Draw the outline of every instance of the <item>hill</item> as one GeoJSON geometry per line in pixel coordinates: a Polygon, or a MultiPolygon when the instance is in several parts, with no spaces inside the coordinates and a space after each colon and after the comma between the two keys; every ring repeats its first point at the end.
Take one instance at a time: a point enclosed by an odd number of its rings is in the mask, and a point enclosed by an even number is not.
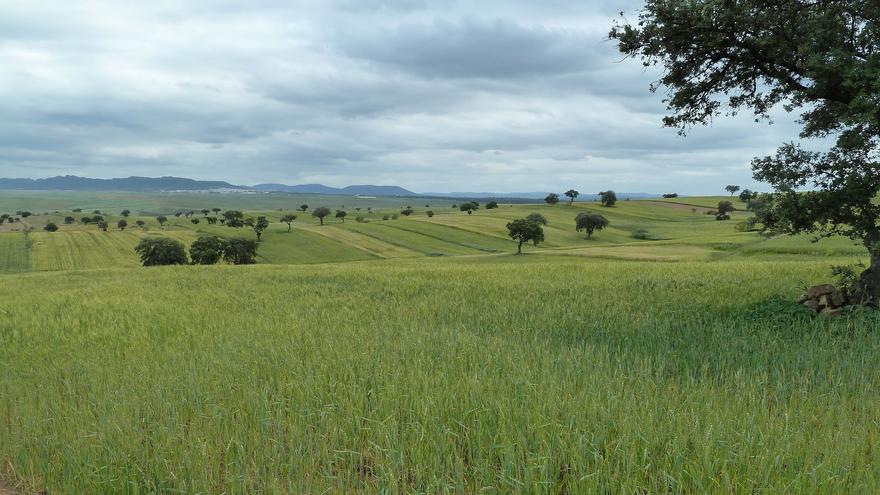
{"type": "Polygon", "coordinates": [[[260,191],[272,191],[296,193],[307,193],[333,195],[362,195],[385,196],[418,196],[418,194],[398,186],[362,185],[353,185],[340,188],[331,187],[320,184],[305,184],[295,185],[273,184],[255,184],[252,189],[260,191]]]}
{"type": "Polygon", "coordinates": [[[192,179],[176,177],[163,177],[155,178],[134,176],[125,178],[101,179],[72,176],[68,175],[39,179],[20,178],[16,179],[0,178],[0,190],[57,190],[80,191],[132,191],[136,192],[194,190],[210,190],[227,189],[240,190],[246,188],[221,181],[201,181],[192,179]]]}

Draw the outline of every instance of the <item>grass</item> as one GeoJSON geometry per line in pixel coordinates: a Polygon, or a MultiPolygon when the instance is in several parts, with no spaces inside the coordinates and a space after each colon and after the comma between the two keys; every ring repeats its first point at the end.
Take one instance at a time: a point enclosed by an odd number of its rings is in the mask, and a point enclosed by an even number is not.
{"type": "Polygon", "coordinates": [[[838,319],[814,319],[789,302],[797,290],[792,281],[823,281],[827,270],[799,262],[662,263],[582,260],[540,256],[489,256],[451,264],[448,260],[403,260],[293,267],[183,267],[131,270],[9,275],[0,292],[5,304],[0,319],[0,457],[37,488],[76,493],[161,492],[171,493],[462,492],[873,492],[878,489],[878,417],[880,373],[874,363],[880,344],[873,313],[838,319]],[[33,294],[41,294],[38,310],[32,306],[33,294]]]}
{"type": "MultiPolygon", "coordinates": [[[[103,232],[90,225],[62,225],[65,210],[31,217],[0,231],[0,477],[31,489],[59,493],[636,493],[777,492],[872,493],[880,490],[879,370],[880,320],[874,312],[855,312],[836,319],[813,317],[792,301],[806,286],[830,280],[830,266],[864,258],[864,249],[841,237],[813,243],[806,236],[766,238],[732,229],[744,211],[727,223],[671,201],[622,201],[612,209],[585,202],[568,205],[506,205],[468,215],[446,207],[428,219],[421,204],[412,217],[381,221],[382,214],[399,211],[393,204],[368,216],[369,223],[330,221],[324,226],[302,213],[289,234],[276,209],[247,211],[270,217],[256,266],[138,268],[132,247],[144,236],[170,236],[187,244],[201,234],[254,237],[253,232],[173,218],[161,229],[151,216],[132,216],[129,229],[103,232]],[[535,211],[548,217],[547,243],[516,257],[504,225],[535,211]],[[605,214],[612,226],[589,240],[574,230],[573,218],[584,209],[605,214]],[[55,234],[40,230],[49,220],[62,226],[55,234]],[[637,229],[650,231],[652,239],[634,239],[637,229]],[[148,221],[145,230],[133,226],[138,218],[148,221]]],[[[163,200],[126,196],[124,206],[163,200]]],[[[675,198],[699,204],[717,202],[717,198],[675,198]]],[[[90,199],[112,203],[114,195],[90,199]]],[[[120,218],[106,213],[111,227],[120,218]]]]}

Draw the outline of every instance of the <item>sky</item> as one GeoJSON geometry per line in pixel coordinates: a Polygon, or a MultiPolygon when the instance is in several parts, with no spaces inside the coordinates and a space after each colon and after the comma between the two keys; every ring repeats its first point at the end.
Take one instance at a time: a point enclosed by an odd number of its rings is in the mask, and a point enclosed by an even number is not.
{"type": "Polygon", "coordinates": [[[564,1],[346,0],[207,0],[135,2],[0,0],[0,177],[45,177],[71,174],[91,177],[178,176],[248,185],[259,183],[388,184],[420,192],[484,191],[499,192],[563,191],[568,189],[691,194],[722,194],[726,184],[769,190],[751,179],[750,158],[770,154],[783,142],[798,137],[793,117],[778,111],[771,126],[747,115],[718,119],[710,126],[692,129],[685,138],[660,123],[665,111],[662,94],[648,91],[657,74],[622,56],[606,35],[621,10],[632,21],[641,3],[635,0],[564,1]]]}

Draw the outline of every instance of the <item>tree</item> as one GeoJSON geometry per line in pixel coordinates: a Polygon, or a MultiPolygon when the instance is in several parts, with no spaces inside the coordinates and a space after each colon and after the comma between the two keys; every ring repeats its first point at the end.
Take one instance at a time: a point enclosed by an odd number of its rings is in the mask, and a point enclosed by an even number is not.
{"type": "Polygon", "coordinates": [[[721,2],[676,0],[663,2],[648,1],[636,25],[618,24],[609,33],[624,54],[642,57],[647,65],[660,64],[665,70],[659,82],[670,96],[667,101],[669,113],[663,123],[684,130],[691,126],[705,124],[721,113],[748,110],[760,118],[769,118],[770,111],[780,105],[787,111],[800,111],[801,139],[823,139],[819,144],[831,143],[827,151],[809,151],[794,143],[783,144],[774,155],[752,160],[753,177],[774,187],[771,204],[761,222],[766,230],[790,234],[810,232],[825,236],[840,234],[862,243],[870,253],[871,264],[860,276],[858,291],[862,302],[880,303],[880,205],[873,202],[880,191],[880,115],[877,110],[880,51],[878,47],[878,12],[876,2],[861,0],[818,1],[796,0],[786,1],[748,0],[721,2]]]}
{"type": "Polygon", "coordinates": [[[184,213],[180,211],[178,211],[174,213],[174,215],[177,219],[178,218],[184,213]]]}
{"type": "Polygon", "coordinates": [[[195,240],[190,247],[190,257],[192,264],[205,265],[216,264],[222,259],[226,250],[226,241],[218,236],[202,236],[195,240]]]}
{"type": "MultiPolygon", "coordinates": [[[[226,210],[221,216],[226,220],[227,224],[231,222],[237,224],[236,220],[243,220],[244,216],[242,212],[237,210],[226,210]]],[[[237,226],[242,226],[241,224],[237,226]]]]}
{"type": "Polygon", "coordinates": [[[252,228],[255,233],[257,237],[257,242],[261,241],[261,236],[263,231],[269,226],[269,222],[265,216],[258,216],[257,219],[249,218],[244,224],[252,228]]]}
{"type": "Polygon", "coordinates": [[[48,232],[55,232],[59,230],[59,228],[56,224],[52,222],[49,222],[45,225],[44,230],[48,232]]]}
{"type": "Polygon", "coordinates": [[[428,210],[427,209],[426,214],[429,218],[432,218],[434,216],[434,212],[432,210],[428,210]]]}
{"type": "Polygon", "coordinates": [[[220,213],[221,209],[222,208],[215,207],[210,210],[216,215],[218,215],[220,213]]]}
{"type": "Polygon", "coordinates": [[[547,204],[554,205],[558,203],[560,199],[558,194],[554,193],[549,193],[544,199],[544,200],[547,204]]]}
{"type": "Polygon", "coordinates": [[[200,223],[200,219],[198,218],[193,218],[190,220],[192,224],[196,225],[200,223]]]}
{"type": "MultiPolygon", "coordinates": [[[[76,221],[74,217],[70,216],[65,216],[64,220],[63,220],[65,224],[74,224],[76,221]]],[[[0,221],[1,224],[3,222],[1,221],[0,221]]]]}
{"type": "Polygon", "coordinates": [[[600,231],[605,229],[609,225],[609,221],[603,216],[599,214],[587,212],[580,212],[576,218],[576,231],[586,230],[587,235],[586,239],[590,239],[594,231],[600,231]]]}
{"type": "Polygon", "coordinates": [[[526,218],[526,220],[543,225],[548,225],[549,223],[545,217],[539,213],[530,213],[526,218]]]}
{"type": "Polygon", "coordinates": [[[344,224],[345,218],[347,216],[347,212],[343,210],[337,210],[334,217],[339,218],[344,224]]]}
{"type": "Polygon", "coordinates": [[[517,219],[505,225],[509,232],[509,236],[518,243],[518,247],[517,254],[521,254],[522,245],[527,242],[533,242],[535,246],[544,240],[544,236],[543,229],[540,223],[535,222],[525,219],[517,219]]]}
{"type": "Polygon", "coordinates": [[[134,223],[140,228],[143,229],[145,225],[145,222],[142,220],[138,220],[134,223]]]}
{"type": "Polygon", "coordinates": [[[174,239],[166,238],[144,237],[134,249],[140,257],[143,266],[176,265],[188,264],[184,245],[180,242],[174,239]]]}
{"type": "Polygon", "coordinates": [[[724,189],[728,192],[729,192],[731,196],[740,190],[740,186],[736,185],[726,185],[724,189]]]}
{"type": "Polygon", "coordinates": [[[302,204],[301,206],[300,204],[300,209],[302,212],[306,212],[308,209],[308,205],[306,204],[302,204]]]}
{"type": "Polygon", "coordinates": [[[128,225],[128,224],[127,220],[123,219],[119,219],[117,223],[117,228],[120,230],[124,230],[128,225]]]}
{"type": "Polygon", "coordinates": [[[124,217],[128,217],[130,214],[131,213],[130,210],[126,209],[124,209],[123,211],[122,209],[121,215],[124,217]]]}
{"type": "Polygon", "coordinates": [[[570,198],[570,206],[573,205],[574,200],[579,196],[579,192],[577,190],[571,189],[564,193],[566,196],[570,198]]]}
{"type": "Polygon", "coordinates": [[[729,220],[731,212],[736,211],[731,201],[720,201],[717,208],[716,213],[716,220],[729,220]]]}
{"type": "Polygon", "coordinates": [[[601,204],[606,207],[611,207],[615,205],[617,200],[616,194],[613,190],[604,191],[599,193],[600,199],[601,204]]]}
{"type": "Polygon", "coordinates": [[[236,238],[226,241],[223,257],[228,262],[235,265],[252,264],[256,263],[256,254],[258,245],[256,241],[249,239],[236,238]]]}
{"type": "Polygon", "coordinates": [[[109,227],[109,225],[106,221],[102,220],[98,222],[96,222],[98,227],[103,231],[105,232],[108,231],[109,227]]]}
{"type": "Polygon", "coordinates": [[[286,223],[288,226],[288,232],[291,232],[292,224],[298,217],[294,214],[287,214],[283,216],[282,216],[280,220],[281,223],[286,223]]]}
{"type": "Polygon", "coordinates": [[[401,209],[401,214],[405,216],[410,216],[415,211],[410,207],[408,205],[408,207],[402,210],[401,209]]]}
{"type": "Polygon", "coordinates": [[[748,189],[744,189],[739,195],[739,199],[743,202],[747,203],[758,196],[758,193],[752,191],[748,189]]]}
{"type": "Polygon", "coordinates": [[[323,226],[324,218],[330,215],[331,211],[328,207],[318,207],[313,210],[312,216],[319,218],[320,224],[323,226]]]}
{"type": "Polygon", "coordinates": [[[160,227],[164,226],[164,223],[167,222],[167,217],[161,215],[156,217],[157,222],[160,224],[160,227]]]}
{"type": "Polygon", "coordinates": [[[468,202],[462,203],[459,207],[460,211],[466,212],[470,215],[475,211],[479,209],[479,203],[473,202],[468,202]]]}
{"type": "Polygon", "coordinates": [[[490,201],[486,203],[485,207],[487,210],[490,209],[497,209],[498,207],[498,203],[495,201],[490,201]]]}

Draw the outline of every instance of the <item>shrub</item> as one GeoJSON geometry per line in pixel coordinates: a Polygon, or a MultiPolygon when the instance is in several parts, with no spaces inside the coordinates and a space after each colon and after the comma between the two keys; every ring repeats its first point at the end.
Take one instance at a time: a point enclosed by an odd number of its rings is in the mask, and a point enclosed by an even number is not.
{"type": "Polygon", "coordinates": [[[392,220],[397,220],[399,217],[399,215],[397,214],[392,214],[391,217],[392,220]]]}
{"type": "Polygon", "coordinates": [[[184,246],[181,242],[168,238],[143,238],[134,249],[140,257],[143,266],[178,265],[187,264],[187,258],[184,246]]]}
{"type": "Polygon", "coordinates": [[[409,216],[414,213],[414,210],[410,207],[406,207],[408,208],[403,209],[400,213],[405,216],[409,216]]]}
{"type": "Polygon", "coordinates": [[[590,239],[594,231],[601,231],[609,225],[609,221],[603,216],[595,213],[585,212],[577,214],[576,221],[576,231],[585,230],[587,234],[587,238],[590,239]]]}
{"type": "Polygon", "coordinates": [[[64,219],[64,223],[69,225],[70,224],[74,224],[76,221],[74,217],[70,216],[66,216],[64,219]]]}
{"type": "Polygon", "coordinates": [[[426,213],[426,215],[430,218],[434,216],[434,212],[431,210],[427,210],[426,213]]]}
{"type": "Polygon", "coordinates": [[[498,203],[495,201],[489,201],[485,206],[486,209],[494,209],[498,208],[498,203]]]}
{"type": "Polygon", "coordinates": [[[390,216],[387,214],[386,214],[382,216],[382,220],[387,220],[385,221],[389,220],[390,216]]]}
{"type": "Polygon", "coordinates": [[[44,229],[48,232],[55,232],[60,229],[59,228],[55,223],[51,222],[50,222],[45,225],[44,229]]]}
{"type": "Polygon", "coordinates": [[[123,230],[128,226],[128,222],[124,219],[120,219],[117,223],[117,228],[121,230],[123,230]]]}

